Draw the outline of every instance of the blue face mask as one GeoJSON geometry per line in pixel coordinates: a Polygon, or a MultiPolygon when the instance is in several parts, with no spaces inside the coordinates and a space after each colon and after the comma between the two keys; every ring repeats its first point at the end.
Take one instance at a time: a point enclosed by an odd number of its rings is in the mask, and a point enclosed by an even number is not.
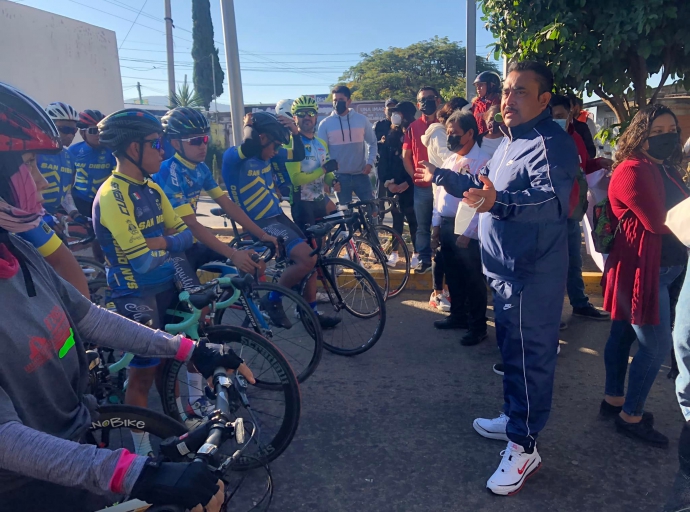
{"type": "Polygon", "coordinates": [[[567,119],[553,119],[553,121],[557,123],[564,131],[567,131],[567,119]]]}

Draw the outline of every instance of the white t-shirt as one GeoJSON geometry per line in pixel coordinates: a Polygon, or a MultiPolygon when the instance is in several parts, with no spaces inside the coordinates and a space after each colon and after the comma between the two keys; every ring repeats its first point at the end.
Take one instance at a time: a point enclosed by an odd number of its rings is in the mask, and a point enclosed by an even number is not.
{"type": "Polygon", "coordinates": [[[503,140],[503,137],[498,138],[494,139],[490,139],[486,137],[482,138],[481,150],[485,153],[492,157],[495,152],[503,140]]]}

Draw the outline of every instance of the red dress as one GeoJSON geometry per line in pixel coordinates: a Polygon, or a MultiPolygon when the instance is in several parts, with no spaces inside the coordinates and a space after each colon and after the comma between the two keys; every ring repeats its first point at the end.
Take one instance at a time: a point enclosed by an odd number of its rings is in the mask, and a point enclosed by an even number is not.
{"type": "MultiPolygon", "coordinates": [[[[658,165],[641,155],[632,157],[620,164],[614,171],[608,190],[608,195],[614,214],[620,221],[620,229],[615,238],[612,250],[607,259],[602,283],[604,294],[604,308],[610,312],[613,320],[622,320],[638,325],[659,325],[659,283],[662,241],[662,235],[672,233],[665,225],[666,216],[664,183],[658,165]]],[[[667,166],[671,178],[678,183],[683,182],[675,170],[667,166]]]]}
{"type": "Polygon", "coordinates": [[[476,120],[480,134],[487,132],[488,128],[484,119],[484,114],[494,105],[500,105],[500,95],[492,94],[480,99],[476,97],[472,100],[472,112],[476,120]]]}

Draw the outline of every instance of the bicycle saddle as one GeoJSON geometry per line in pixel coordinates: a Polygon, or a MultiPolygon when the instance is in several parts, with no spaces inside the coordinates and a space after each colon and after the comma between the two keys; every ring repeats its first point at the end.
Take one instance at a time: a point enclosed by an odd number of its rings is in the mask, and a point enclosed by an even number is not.
{"type": "Polygon", "coordinates": [[[211,214],[215,216],[224,216],[225,214],[224,210],[222,208],[218,207],[214,208],[213,207],[210,211],[211,214]]]}

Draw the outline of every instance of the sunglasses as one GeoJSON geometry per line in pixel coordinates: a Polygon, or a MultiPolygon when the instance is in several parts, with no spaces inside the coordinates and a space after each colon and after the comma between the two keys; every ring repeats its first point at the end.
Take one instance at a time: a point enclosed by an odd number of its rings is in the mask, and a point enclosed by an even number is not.
{"type": "Polygon", "coordinates": [[[427,101],[434,101],[438,98],[435,96],[424,96],[426,97],[422,97],[419,101],[421,103],[427,101]]]}
{"type": "Polygon", "coordinates": [[[90,127],[86,129],[86,133],[90,135],[98,135],[98,128],[96,127],[90,127]]]}
{"type": "Polygon", "coordinates": [[[75,127],[61,126],[58,129],[60,133],[65,134],[74,135],[79,130],[75,127]]]}
{"type": "Polygon", "coordinates": [[[316,117],[316,113],[315,112],[307,111],[308,112],[303,111],[299,111],[295,113],[295,117],[296,116],[300,118],[304,118],[307,117],[311,118],[316,117]]]}
{"type": "Polygon", "coordinates": [[[201,136],[191,138],[181,139],[180,138],[181,141],[186,142],[193,146],[199,146],[203,144],[208,144],[209,140],[209,135],[205,135],[201,136]]]}
{"type": "Polygon", "coordinates": [[[160,151],[163,147],[162,138],[158,138],[156,139],[142,139],[143,144],[144,143],[150,143],[150,146],[152,149],[160,151]]]}

